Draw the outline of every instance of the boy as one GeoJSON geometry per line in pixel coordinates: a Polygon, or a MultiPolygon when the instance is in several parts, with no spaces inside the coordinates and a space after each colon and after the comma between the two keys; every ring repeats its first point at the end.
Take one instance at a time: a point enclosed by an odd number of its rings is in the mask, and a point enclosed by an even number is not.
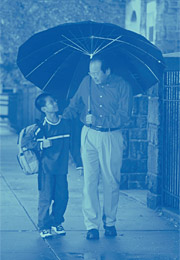
{"type": "Polygon", "coordinates": [[[37,109],[45,114],[44,122],[40,128],[36,125],[33,132],[26,140],[23,145],[31,149],[35,149],[40,155],[40,170],[38,176],[39,197],[38,208],[38,226],[40,230],[40,236],[43,238],[52,236],[51,229],[55,231],[57,234],[64,235],[66,233],[62,225],[64,221],[64,214],[67,206],[68,198],[68,185],[67,181],[70,133],[70,126],[69,121],[61,118],[58,114],[58,107],[57,103],[51,95],[45,93],[38,96],[35,101],[35,105],[37,109]],[[50,207],[52,203],[52,211],[50,214],[50,207]]]}

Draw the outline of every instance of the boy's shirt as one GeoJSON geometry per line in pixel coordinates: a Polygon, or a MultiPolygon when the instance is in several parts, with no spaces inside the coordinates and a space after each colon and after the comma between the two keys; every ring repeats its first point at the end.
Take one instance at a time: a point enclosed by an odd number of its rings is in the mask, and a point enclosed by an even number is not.
{"type": "Polygon", "coordinates": [[[40,128],[36,125],[31,137],[29,137],[29,142],[25,143],[24,145],[31,149],[40,150],[41,150],[41,159],[42,171],[46,174],[51,174],[55,175],[60,174],[67,174],[68,172],[69,147],[70,145],[70,122],[69,120],[61,119],[59,123],[55,124],[50,123],[45,117],[43,125],[37,132],[37,129],[40,128]],[[43,148],[42,144],[43,138],[44,136],[51,141],[51,146],[47,148],[43,148]]]}

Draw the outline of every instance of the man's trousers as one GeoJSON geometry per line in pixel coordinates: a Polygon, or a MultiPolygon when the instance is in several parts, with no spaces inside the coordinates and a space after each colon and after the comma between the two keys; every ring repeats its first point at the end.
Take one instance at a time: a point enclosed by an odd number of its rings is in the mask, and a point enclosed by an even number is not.
{"type": "Polygon", "coordinates": [[[64,214],[67,206],[68,198],[68,190],[67,175],[58,175],[46,174],[42,173],[41,176],[41,188],[39,191],[38,215],[38,226],[40,230],[44,229],[48,229],[52,226],[56,226],[60,224],[64,221],[64,214]],[[50,208],[52,202],[52,212],[50,212],[50,208]]]}
{"type": "Polygon", "coordinates": [[[95,228],[95,229],[99,229],[101,221],[101,213],[98,189],[100,173],[102,177],[103,191],[103,209],[102,218],[105,226],[114,226],[115,224],[119,198],[119,192],[122,160],[123,150],[123,139],[121,130],[112,131],[106,132],[102,132],[94,130],[88,127],[84,126],[82,130],[81,139],[81,149],[84,171],[84,179],[83,202],[83,212],[85,224],[87,230],[95,228]]]}

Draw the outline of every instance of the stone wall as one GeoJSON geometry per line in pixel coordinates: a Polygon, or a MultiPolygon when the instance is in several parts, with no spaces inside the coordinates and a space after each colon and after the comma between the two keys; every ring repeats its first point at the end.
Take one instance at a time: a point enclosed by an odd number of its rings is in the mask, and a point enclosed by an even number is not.
{"type": "Polygon", "coordinates": [[[156,30],[156,45],[161,49],[163,53],[167,53],[176,52],[180,51],[180,1],[178,0],[156,0],[157,2],[157,9],[156,30]]]}
{"type": "Polygon", "coordinates": [[[141,97],[134,97],[133,108],[133,114],[131,122],[128,128],[124,130],[124,137],[126,145],[124,152],[124,156],[123,161],[122,170],[121,189],[142,189],[146,188],[147,163],[147,149],[148,145],[147,136],[147,125],[148,103],[148,99],[146,95],[141,97]]]}

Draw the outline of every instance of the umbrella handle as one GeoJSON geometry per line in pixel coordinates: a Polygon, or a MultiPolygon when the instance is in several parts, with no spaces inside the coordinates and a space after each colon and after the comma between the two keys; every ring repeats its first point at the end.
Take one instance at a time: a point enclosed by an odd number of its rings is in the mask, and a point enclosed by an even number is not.
{"type": "MultiPolygon", "coordinates": [[[[88,105],[87,103],[88,109],[88,115],[91,114],[91,80],[92,80],[90,75],[89,82],[89,88],[88,101],[88,105]]],[[[88,125],[91,127],[92,124],[88,125]]]]}
{"type": "Polygon", "coordinates": [[[91,103],[90,99],[90,95],[88,95],[88,114],[91,114],[90,101],[91,103]]]}
{"type": "Polygon", "coordinates": [[[89,89],[88,102],[87,107],[88,105],[88,114],[91,114],[91,84],[92,80],[90,75],[89,77],[89,89]]]}

